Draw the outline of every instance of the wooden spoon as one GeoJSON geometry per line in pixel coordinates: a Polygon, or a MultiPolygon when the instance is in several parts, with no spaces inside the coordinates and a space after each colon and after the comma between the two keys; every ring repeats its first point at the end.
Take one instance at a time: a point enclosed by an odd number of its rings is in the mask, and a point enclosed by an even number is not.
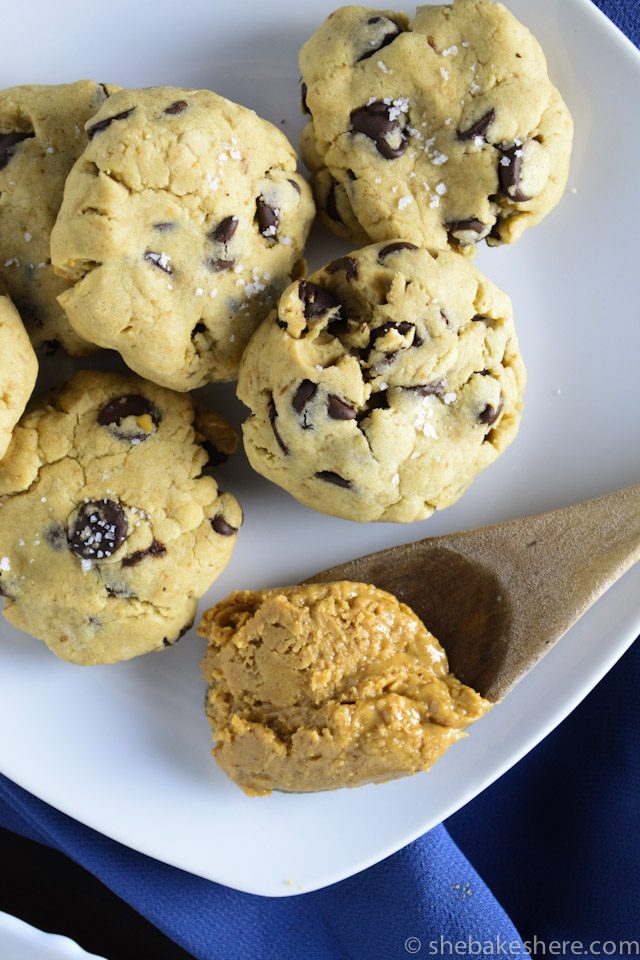
{"type": "Polygon", "coordinates": [[[640,484],[577,505],[474,530],[437,537],[395,547],[338,565],[314,576],[308,582],[347,580],[370,583],[394,594],[413,609],[445,648],[453,674],[491,701],[500,701],[615,581],[640,560],[640,484]]]}

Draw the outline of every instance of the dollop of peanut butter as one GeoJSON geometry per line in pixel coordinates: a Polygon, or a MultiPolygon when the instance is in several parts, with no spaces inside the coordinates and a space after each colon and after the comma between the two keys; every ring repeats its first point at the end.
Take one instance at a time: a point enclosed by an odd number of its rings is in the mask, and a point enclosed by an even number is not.
{"type": "Polygon", "coordinates": [[[252,592],[237,591],[204,614],[199,631],[209,642],[202,670],[209,685],[205,706],[216,744],[214,755],[221,768],[249,795],[267,795],[273,790],[297,792],[314,791],[381,782],[428,769],[450,746],[464,735],[464,729],[492,705],[450,673],[444,650],[412,610],[384,591],[364,583],[334,582],[252,592]]]}

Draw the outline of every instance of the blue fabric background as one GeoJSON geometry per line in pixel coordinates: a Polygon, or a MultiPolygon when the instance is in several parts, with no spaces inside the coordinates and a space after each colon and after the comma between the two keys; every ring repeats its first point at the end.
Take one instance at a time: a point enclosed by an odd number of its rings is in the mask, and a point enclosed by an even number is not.
{"type": "MultiPolygon", "coordinates": [[[[489,955],[526,957],[523,941],[544,940],[550,955],[550,941],[583,941],[582,956],[622,956],[629,951],[614,943],[640,939],[640,735],[637,704],[640,687],[640,645],[636,644],[578,709],[529,756],[453,818],[370,870],[319,892],[284,900],[253,897],[204,881],[130,851],[64,816],[0,776],[0,825],[61,850],[90,871],[199,960],[375,960],[452,954],[440,941],[477,941],[467,953],[489,955]]],[[[639,46],[640,42],[640,0],[597,0],[597,4],[639,46]]],[[[557,949],[555,955],[571,955],[568,949],[557,949]]]]}

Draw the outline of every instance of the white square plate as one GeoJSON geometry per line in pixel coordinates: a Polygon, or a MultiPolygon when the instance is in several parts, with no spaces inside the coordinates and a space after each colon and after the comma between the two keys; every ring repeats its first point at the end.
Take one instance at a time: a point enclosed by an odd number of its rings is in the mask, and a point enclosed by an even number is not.
{"type": "MultiPolygon", "coordinates": [[[[174,649],[122,665],[81,669],[56,660],[39,642],[0,624],[0,769],[9,777],[54,806],[124,844],[193,873],[248,892],[280,896],[316,889],[352,874],[385,857],[443,820],[513,765],[577,705],[640,632],[640,571],[637,567],[612,589],[506,700],[478,724],[429,774],[353,791],[247,799],[211,761],[209,732],[202,708],[204,688],[198,672],[203,643],[192,634],[174,649]]],[[[640,80],[640,55],[587,0],[509,0],[509,6],[543,43],[553,76],[575,117],[576,137],[568,192],[557,210],[511,248],[479,251],[478,264],[513,297],[517,325],[530,379],[520,438],[496,464],[480,476],[457,506],[415,525],[361,525],[314,514],[250,471],[241,454],[221,471],[222,484],[239,496],[247,518],[231,563],[204,601],[207,606],[234,588],[289,584],[337,562],[394,544],[560,506],[636,482],[640,477],[640,316],[637,274],[640,189],[634,158],[640,155],[640,125],[635,121],[640,80]]],[[[303,121],[298,111],[298,48],[333,7],[333,1],[242,0],[231,7],[207,0],[112,3],[34,0],[5,9],[0,85],[93,78],[134,86],[165,84],[212,88],[281,124],[295,145],[303,121]]],[[[345,248],[318,228],[309,249],[312,266],[327,260],[345,248]]],[[[239,423],[243,413],[229,386],[208,389],[206,396],[239,423]]]]}

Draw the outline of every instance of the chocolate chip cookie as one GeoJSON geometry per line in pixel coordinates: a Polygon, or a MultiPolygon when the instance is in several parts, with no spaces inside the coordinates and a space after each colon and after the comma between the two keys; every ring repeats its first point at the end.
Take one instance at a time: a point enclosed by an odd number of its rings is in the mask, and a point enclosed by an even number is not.
{"type": "Polygon", "coordinates": [[[43,640],[60,658],[82,665],[121,661],[173,643],[192,623],[198,599],[227,565],[243,515],[233,495],[219,491],[209,467],[234,450],[237,440],[231,428],[214,411],[194,410],[190,399],[132,377],[81,371],[65,386],[44,399],[20,421],[0,470],[0,592],[4,597],[4,614],[11,624],[43,640]]]}
{"type": "Polygon", "coordinates": [[[0,461],[3,457],[9,444],[14,427],[22,414],[35,386],[38,369],[38,364],[33,348],[17,311],[0,284],[0,461]]]}
{"type": "Polygon", "coordinates": [[[75,331],[94,343],[118,350],[131,368],[154,382],[185,392],[211,381],[234,378],[246,340],[273,305],[298,263],[314,211],[309,185],[296,172],[296,155],[283,134],[256,114],[209,91],[161,88],[122,91],[108,101],[87,126],[88,146],[68,177],[64,200],[52,237],[52,256],[56,271],[73,285],[59,298],[75,331]]]}
{"type": "Polygon", "coordinates": [[[67,174],[87,143],[84,125],[115,88],[89,81],[80,81],[71,84],[20,86],[0,91],[0,275],[20,313],[34,345],[50,351],[59,343],[72,355],[83,355],[96,348],[73,331],[57,298],[70,284],[53,273],[50,254],[50,235],[61,202],[67,174]]]}
{"type": "Polygon", "coordinates": [[[560,95],[548,77],[545,57],[533,35],[503,6],[490,0],[456,0],[448,6],[421,6],[412,22],[400,13],[350,6],[334,11],[300,51],[303,107],[310,117],[302,139],[302,154],[314,177],[316,199],[324,220],[338,235],[364,242],[400,236],[431,249],[453,249],[469,253],[482,238],[490,245],[514,242],[527,227],[537,224],[558,202],[566,185],[572,138],[572,119],[560,95]]]}
{"type": "Polygon", "coordinates": [[[525,375],[513,323],[510,299],[465,259],[452,252],[430,253],[402,240],[370,246],[337,259],[308,278],[293,282],[281,296],[278,309],[255,333],[242,359],[237,394],[252,412],[243,427],[245,448],[252,467],[307,505],[325,513],[354,520],[413,522],[457,501],[479,471],[493,462],[515,437],[519,426],[525,375]]]}
{"type": "Polygon", "coordinates": [[[263,795],[275,790],[301,792],[353,787],[372,782],[382,782],[429,768],[449,747],[464,736],[464,729],[486,712],[490,704],[449,672],[445,651],[411,609],[386,592],[364,583],[335,582],[253,592],[236,592],[205,613],[199,631],[209,642],[202,669],[209,686],[205,706],[217,745],[213,753],[220,766],[248,795],[263,795]]]}

